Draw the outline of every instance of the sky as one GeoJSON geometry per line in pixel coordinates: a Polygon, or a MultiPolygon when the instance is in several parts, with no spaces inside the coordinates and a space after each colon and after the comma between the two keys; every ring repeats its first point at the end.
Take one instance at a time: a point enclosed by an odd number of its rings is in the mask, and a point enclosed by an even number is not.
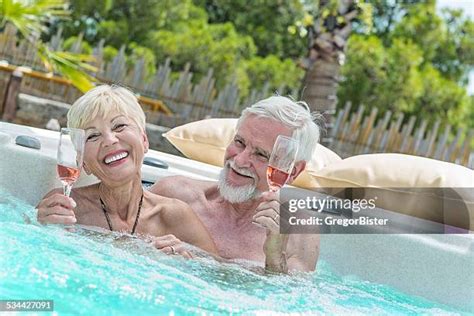
{"type": "MultiPolygon", "coordinates": [[[[444,8],[448,8],[463,9],[466,15],[471,17],[471,19],[474,19],[474,0],[437,0],[437,8],[439,9],[444,8]]],[[[471,71],[469,77],[469,84],[467,88],[469,96],[470,95],[474,95],[474,71],[471,71]]]]}

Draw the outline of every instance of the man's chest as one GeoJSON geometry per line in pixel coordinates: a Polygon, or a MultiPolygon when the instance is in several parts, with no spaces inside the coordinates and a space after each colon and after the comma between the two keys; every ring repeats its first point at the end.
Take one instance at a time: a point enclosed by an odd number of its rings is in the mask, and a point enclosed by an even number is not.
{"type": "Polygon", "coordinates": [[[250,235],[244,235],[234,232],[230,229],[224,230],[217,228],[210,232],[215,242],[221,256],[228,259],[244,259],[253,261],[264,262],[265,257],[263,251],[264,238],[260,236],[250,235]]]}
{"type": "Polygon", "coordinates": [[[250,222],[238,222],[233,218],[224,213],[227,210],[209,209],[204,209],[198,214],[214,240],[221,256],[228,259],[243,259],[261,262],[264,262],[263,244],[265,240],[265,230],[256,226],[250,222]]]}

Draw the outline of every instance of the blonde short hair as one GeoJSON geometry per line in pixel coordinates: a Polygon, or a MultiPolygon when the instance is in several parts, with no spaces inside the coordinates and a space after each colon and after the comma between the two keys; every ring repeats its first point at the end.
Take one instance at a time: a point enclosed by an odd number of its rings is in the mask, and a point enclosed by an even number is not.
{"type": "Polygon", "coordinates": [[[74,102],[67,114],[67,124],[69,128],[85,128],[88,123],[97,117],[105,117],[110,113],[115,111],[124,115],[131,119],[145,132],[146,123],[145,116],[136,96],[129,89],[115,85],[100,85],[90,90],[74,102]]]}

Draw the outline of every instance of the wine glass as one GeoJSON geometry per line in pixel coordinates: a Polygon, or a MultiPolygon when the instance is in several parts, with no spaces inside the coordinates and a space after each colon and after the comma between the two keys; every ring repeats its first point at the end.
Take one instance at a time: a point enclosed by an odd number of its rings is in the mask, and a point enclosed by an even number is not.
{"type": "Polygon", "coordinates": [[[57,155],[57,169],[60,180],[63,186],[64,195],[69,196],[73,185],[79,177],[81,168],[83,163],[83,157],[85,142],[85,133],[83,129],[66,128],[62,128],[60,132],[60,137],[57,155]]]}
{"type": "Polygon", "coordinates": [[[271,192],[277,192],[288,180],[293,168],[298,150],[298,141],[293,138],[281,135],[280,134],[277,138],[273,148],[267,169],[267,181],[271,192]]]}

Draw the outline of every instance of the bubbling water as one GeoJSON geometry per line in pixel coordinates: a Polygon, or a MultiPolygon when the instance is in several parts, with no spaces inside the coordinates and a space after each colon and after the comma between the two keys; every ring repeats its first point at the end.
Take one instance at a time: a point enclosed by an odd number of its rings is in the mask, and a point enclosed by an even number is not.
{"type": "Polygon", "coordinates": [[[85,315],[104,314],[158,314],[174,312],[179,315],[199,313],[237,313],[254,314],[264,312],[277,312],[340,314],[359,314],[456,313],[454,309],[416,297],[410,296],[385,286],[352,278],[337,276],[323,260],[318,263],[318,271],[314,273],[293,275],[262,275],[253,263],[241,261],[228,264],[219,263],[209,258],[186,260],[177,256],[167,256],[156,250],[147,241],[97,229],[92,229],[78,226],[72,231],[53,225],[43,226],[37,223],[34,208],[0,191],[0,296],[4,299],[53,299],[55,312],[85,315]]]}

